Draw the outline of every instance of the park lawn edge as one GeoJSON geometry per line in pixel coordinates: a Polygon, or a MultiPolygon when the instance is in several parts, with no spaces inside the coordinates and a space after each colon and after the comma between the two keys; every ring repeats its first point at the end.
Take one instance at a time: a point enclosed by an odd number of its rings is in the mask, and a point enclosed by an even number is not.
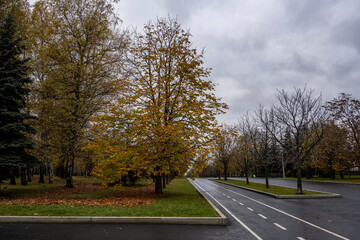
{"type": "MultiPolygon", "coordinates": [[[[360,178],[353,178],[337,179],[333,180],[329,179],[315,178],[308,179],[306,178],[302,178],[302,181],[307,182],[324,183],[342,184],[359,185],[360,185],[360,178]]],[[[281,179],[293,181],[296,181],[296,178],[291,177],[288,177],[284,178],[278,178],[281,179]]]]}
{"type": "Polygon", "coordinates": [[[174,179],[164,190],[164,194],[156,199],[156,203],[148,205],[137,205],[129,207],[119,206],[103,206],[73,205],[68,204],[60,205],[0,205],[0,216],[48,216],[71,217],[73,216],[86,217],[159,217],[163,218],[170,217],[178,217],[197,218],[201,217],[210,218],[219,218],[219,216],[215,209],[203,198],[192,184],[185,178],[180,179],[174,179]]]}
{"type": "Polygon", "coordinates": [[[266,189],[264,189],[266,184],[250,182],[250,184],[245,186],[244,187],[242,183],[246,183],[245,181],[241,180],[228,179],[227,181],[220,179],[222,180],[216,179],[210,179],[210,180],[229,185],[233,186],[247,190],[263,194],[274,198],[283,199],[303,199],[326,198],[338,198],[343,197],[339,194],[331,193],[327,192],[315,191],[303,190],[304,194],[296,194],[296,189],[294,188],[283,187],[274,185],[270,185],[270,188],[266,189]],[[287,193],[274,194],[274,188],[280,190],[293,191],[294,193],[293,194],[287,193]],[[260,188],[257,186],[261,186],[260,188]]]}

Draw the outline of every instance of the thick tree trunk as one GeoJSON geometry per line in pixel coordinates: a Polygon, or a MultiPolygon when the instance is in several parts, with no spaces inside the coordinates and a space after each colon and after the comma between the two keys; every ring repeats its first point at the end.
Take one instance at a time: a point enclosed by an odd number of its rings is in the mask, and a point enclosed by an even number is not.
{"type": "Polygon", "coordinates": [[[25,172],[26,169],[22,167],[21,168],[20,170],[21,174],[21,185],[25,185],[24,186],[28,184],[26,178],[26,170],[25,172]]]}
{"type": "Polygon", "coordinates": [[[16,185],[15,171],[15,167],[11,167],[10,170],[10,185],[16,185]]]}
{"type": "Polygon", "coordinates": [[[32,182],[31,175],[31,169],[29,168],[26,169],[27,173],[27,180],[28,182],[32,182]]]}
{"type": "Polygon", "coordinates": [[[39,183],[45,183],[44,178],[44,168],[42,164],[41,163],[39,170],[40,179],[39,177],[39,183]]]}
{"type": "Polygon", "coordinates": [[[164,193],[162,191],[162,179],[161,175],[156,175],[155,178],[155,192],[156,194],[160,194],[164,193]]]}
{"type": "Polygon", "coordinates": [[[301,163],[299,160],[296,165],[297,177],[297,194],[303,194],[302,187],[301,171],[301,163]]]}
{"type": "Polygon", "coordinates": [[[227,178],[227,167],[228,166],[224,165],[224,179],[226,182],[227,178]]]}
{"type": "Polygon", "coordinates": [[[66,187],[69,188],[74,188],[73,181],[73,168],[74,164],[73,159],[69,159],[67,166],[66,173],[66,187]]]}

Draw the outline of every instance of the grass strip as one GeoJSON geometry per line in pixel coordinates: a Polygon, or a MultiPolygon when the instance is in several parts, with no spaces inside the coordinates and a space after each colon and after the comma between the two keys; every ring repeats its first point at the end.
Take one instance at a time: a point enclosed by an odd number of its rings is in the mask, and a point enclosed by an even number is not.
{"type": "MultiPolygon", "coordinates": [[[[249,182],[249,184],[246,184],[246,181],[229,179],[225,181],[226,180],[220,179],[222,180],[214,180],[216,181],[228,183],[233,184],[239,186],[248,188],[265,192],[277,195],[298,195],[295,188],[282,187],[280,186],[270,185],[269,188],[266,188],[266,185],[261,183],[249,182]]],[[[316,195],[327,194],[325,193],[303,190],[303,194],[301,195],[316,195]]]]}
{"type": "Polygon", "coordinates": [[[155,204],[145,205],[140,205],[128,207],[120,206],[99,206],[77,205],[0,205],[0,215],[5,216],[109,216],[138,217],[142,216],[155,217],[218,217],[218,215],[214,209],[208,204],[206,200],[202,198],[188,180],[183,178],[184,179],[174,179],[164,190],[164,194],[158,197],[155,204]]]}
{"type": "MultiPolygon", "coordinates": [[[[318,177],[314,177],[309,179],[307,178],[302,178],[302,180],[311,181],[321,181],[326,182],[343,183],[359,183],[360,185],[360,175],[353,175],[349,177],[346,177],[343,179],[342,180],[340,176],[335,176],[337,177],[333,180],[329,179],[331,178],[318,177]]],[[[298,178],[292,177],[287,177],[284,179],[288,179],[295,180],[298,178]]]]}

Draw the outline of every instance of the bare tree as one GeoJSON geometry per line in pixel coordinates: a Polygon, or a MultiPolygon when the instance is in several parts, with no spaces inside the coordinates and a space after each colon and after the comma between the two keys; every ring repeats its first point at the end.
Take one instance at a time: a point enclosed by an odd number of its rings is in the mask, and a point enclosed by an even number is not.
{"type": "Polygon", "coordinates": [[[233,150],[233,154],[234,160],[238,163],[236,164],[242,168],[245,174],[246,182],[249,185],[249,181],[248,177],[252,161],[251,150],[251,135],[249,130],[250,126],[250,122],[248,113],[243,117],[241,118],[238,124],[237,128],[238,132],[238,136],[236,141],[235,143],[235,147],[233,150]]]}
{"type": "Polygon", "coordinates": [[[278,101],[278,105],[274,105],[268,110],[259,107],[258,115],[263,126],[267,128],[272,137],[285,149],[286,149],[282,140],[281,142],[281,137],[286,129],[288,130],[293,142],[291,148],[287,149],[288,155],[292,157],[292,160],[296,168],[297,178],[297,193],[302,195],[302,186],[301,175],[302,165],[309,155],[312,149],[318,144],[322,137],[325,129],[324,123],[326,119],[326,114],[321,102],[321,95],[313,98],[313,90],[307,90],[305,86],[303,89],[298,88],[294,88],[294,92],[290,94],[283,90],[279,91],[276,95],[278,101]]]}
{"type": "Polygon", "coordinates": [[[215,161],[217,162],[216,165],[220,167],[223,171],[224,179],[227,180],[227,178],[229,166],[233,158],[233,152],[235,141],[235,128],[232,126],[225,125],[221,127],[216,139],[215,143],[216,155],[215,161]]]}

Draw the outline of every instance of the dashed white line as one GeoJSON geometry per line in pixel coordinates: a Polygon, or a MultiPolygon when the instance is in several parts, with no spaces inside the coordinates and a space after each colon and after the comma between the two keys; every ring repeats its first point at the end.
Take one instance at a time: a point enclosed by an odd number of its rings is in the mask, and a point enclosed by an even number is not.
{"type": "Polygon", "coordinates": [[[221,193],[225,196],[227,194],[223,193],[221,193]]]}
{"type": "Polygon", "coordinates": [[[269,208],[281,213],[292,218],[302,222],[320,230],[321,230],[344,240],[350,240],[350,239],[335,233],[330,231],[326,229],[309,222],[305,220],[292,215],[281,210],[264,203],[260,201],[254,199],[245,195],[239,193],[228,189],[220,186],[210,182],[208,183],[210,184],[228,191],[236,194],[243,197],[251,200],[269,208]]]}
{"type": "Polygon", "coordinates": [[[193,184],[197,185],[200,189],[208,195],[218,204],[227,212],[240,224],[247,230],[258,240],[262,240],[262,238],[260,237],[246,225],[232,213],[226,208],[217,200],[211,195],[200,186],[197,183],[193,182],[193,184]]]}
{"type": "Polygon", "coordinates": [[[273,224],[283,230],[287,230],[287,228],[286,228],[281,225],[277,223],[275,223],[273,224]]]}
{"type": "Polygon", "coordinates": [[[234,200],[233,198],[232,200],[236,202],[235,198],[234,200]]]}
{"type": "Polygon", "coordinates": [[[232,198],[229,196],[227,196],[227,198],[232,198]]]}
{"type": "Polygon", "coordinates": [[[298,240],[307,240],[301,237],[297,237],[298,240]]]}
{"type": "Polygon", "coordinates": [[[267,217],[261,214],[257,214],[264,219],[267,219],[267,217]]]}
{"type": "Polygon", "coordinates": [[[245,205],[243,203],[239,202],[239,205],[245,205]]]}
{"type": "Polygon", "coordinates": [[[248,210],[253,211],[254,211],[252,208],[248,207],[247,208],[248,210]]]}

